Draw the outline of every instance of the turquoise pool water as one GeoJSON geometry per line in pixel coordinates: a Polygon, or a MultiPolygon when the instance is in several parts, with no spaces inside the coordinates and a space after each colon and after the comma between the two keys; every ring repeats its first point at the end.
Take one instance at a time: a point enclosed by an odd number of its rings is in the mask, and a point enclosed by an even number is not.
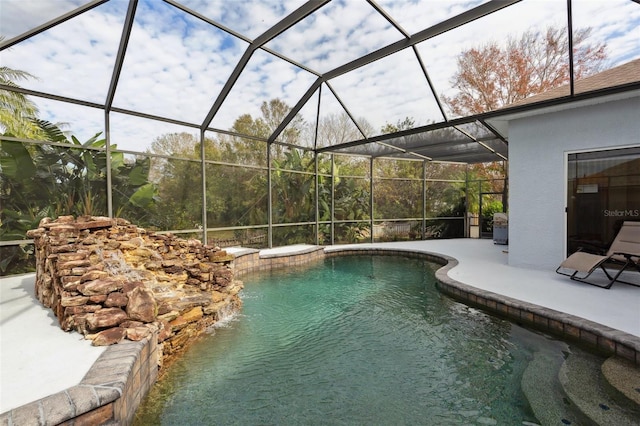
{"type": "Polygon", "coordinates": [[[562,358],[567,345],[454,301],[439,293],[435,287],[434,265],[420,259],[384,256],[348,256],[328,259],[311,267],[246,276],[242,297],[245,302],[241,313],[195,344],[152,390],[137,413],[136,424],[192,425],[325,424],[347,425],[460,424],[519,425],[537,422],[523,393],[521,382],[524,371],[536,352],[543,350],[557,360],[562,358]]]}

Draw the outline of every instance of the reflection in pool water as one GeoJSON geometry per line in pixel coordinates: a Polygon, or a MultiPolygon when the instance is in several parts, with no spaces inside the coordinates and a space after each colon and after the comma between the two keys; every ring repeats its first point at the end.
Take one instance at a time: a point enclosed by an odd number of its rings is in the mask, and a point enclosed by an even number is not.
{"type": "Polygon", "coordinates": [[[439,293],[435,287],[434,265],[423,260],[396,256],[348,256],[331,258],[307,268],[246,276],[242,312],[231,321],[194,345],[152,390],[137,413],[136,424],[196,425],[261,424],[524,424],[537,422],[522,391],[522,376],[530,360],[541,350],[559,363],[568,349],[567,345],[454,301],[439,293]]]}

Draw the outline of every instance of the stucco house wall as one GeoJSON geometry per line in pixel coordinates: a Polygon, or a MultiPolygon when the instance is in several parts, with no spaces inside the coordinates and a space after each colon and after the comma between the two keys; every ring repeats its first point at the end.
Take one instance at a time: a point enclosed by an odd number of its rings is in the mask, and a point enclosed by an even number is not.
{"type": "Polygon", "coordinates": [[[554,270],[565,257],[566,223],[566,167],[567,153],[578,151],[595,150],[609,147],[640,146],[640,96],[529,116],[509,121],[509,264],[513,266],[554,270]]]}

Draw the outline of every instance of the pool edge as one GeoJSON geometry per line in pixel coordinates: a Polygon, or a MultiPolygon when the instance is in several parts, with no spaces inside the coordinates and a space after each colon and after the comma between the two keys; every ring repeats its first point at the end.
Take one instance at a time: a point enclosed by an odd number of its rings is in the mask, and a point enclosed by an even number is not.
{"type": "Polygon", "coordinates": [[[324,253],[328,257],[346,254],[409,255],[426,259],[441,265],[435,272],[437,289],[444,294],[467,305],[479,308],[498,316],[506,318],[515,322],[566,340],[580,343],[607,355],[614,355],[633,362],[636,366],[640,366],[640,337],[598,323],[587,319],[475,287],[455,280],[447,273],[458,264],[458,260],[450,256],[432,252],[408,249],[372,247],[352,247],[336,248],[332,247],[324,253]]]}
{"type": "Polygon", "coordinates": [[[142,400],[157,379],[158,367],[157,332],[139,341],[128,341],[109,346],[96,360],[79,384],[37,400],[14,408],[0,414],[0,425],[6,425],[127,425],[132,423],[136,411],[142,400]]]}
{"type": "MultiPolygon", "coordinates": [[[[426,259],[442,266],[435,271],[436,285],[439,291],[458,301],[487,311],[493,314],[570,341],[578,342],[609,355],[617,355],[640,366],[640,338],[630,334],[586,319],[478,288],[456,281],[448,276],[448,271],[458,265],[458,260],[450,256],[432,252],[399,248],[314,246],[303,250],[261,256],[259,250],[248,249],[236,254],[232,262],[235,276],[241,276],[248,273],[304,265],[327,258],[343,255],[399,255],[426,259]]],[[[128,342],[110,346],[98,359],[78,385],[0,414],[0,424],[80,424],[86,419],[91,424],[130,424],[140,403],[157,378],[157,336],[155,335],[140,342],[128,342]]]]}

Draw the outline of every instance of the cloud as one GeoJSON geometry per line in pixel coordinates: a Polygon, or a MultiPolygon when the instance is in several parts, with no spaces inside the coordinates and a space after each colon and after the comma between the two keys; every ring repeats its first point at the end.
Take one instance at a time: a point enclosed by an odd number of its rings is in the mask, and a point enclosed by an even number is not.
{"type": "Polygon", "coordinates": [[[575,28],[592,28],[592,41],[597,42],[605,42],[610,60],[612,66],[619,65],[640,56],[640,5],[631,1],[625,0],[597,1],[575,0],[575,4],[572,13],[575,28]]]}
{"type": "MultiPolygon", "coordinates": [[[[115,8],[102,9],[99,7],[37,35],[1,53],[3,66],[28,71],[40,79],[23,85],[27,88],[93,102],[104,102],[111,76],[120,36],[113,35],[113,29],[122,27],[123,19],[114,14],[115,8]]],[[[41,2],[24,2],[28,5],[39,4],[41,2]]],[[[115,6],[122,3],[116,1],[115,6]]]]}
{"type": "Polygon", "coordinates": [[[255,39],[286,16],[304,4],[307,0],[291,0],[277,1],[251,0],[234,1],[224,0],[184,0],[180,2],[187,7],[202,14],[207,17],[216,21],[235,31],[245,35],[251,39],[255,39]]]}
{"type": "MultiPolygon", "coordinates": [[[[248,45],[243,41],[164,2],[140,0],[133,29],[114,100],[115,107],[201,124],[248,45]]],[[[128,2],[111,1],[1,52],[3,66],[28,71],[40,79],[21,84],[26,88],[98,103],[105,103],[112,77],[128,2]]],[[[404,37],[366,1],[334,0],[266,45],[272,49],[319,72],[326,72],[404,37]]],[[[356,118],[365,117],[377,131],[385,124],[411,117],[419,124],[441,119],[439,111],[413,52],[409,49],[329,81],[356,118]]],[[[424,42],[416,46],[438,94],[454,94],[449,82],[456,69],[457,55],[464,49],[534,28],[567,24],[566,2],[554,0],[534,0],[519,3],[424,42]]],[[[295,105],[317,77],[262,50],[257,49],[211,125],[227,130],[240,114],[259,115],[262,102],[278,97],[291,106],[295,105]]],[[[640,23],[639,5],[629,0],[573,0],[574,27],[593,27],[593,41],[606,42],[612,66],[639,57],[638,30],[640,23]]],[[[304,0],[273,1],[251,0],[182,0],[184,5],[252,40],[303,4],[304,0]]],[[[479,5],[482,1],[378,0],[378,4],[407,31],[412,34],[479,5]]],[[[9,36],[13,36],[78,7],[84,1],[58,0],[54,2],[3,0],[0,23],[9,36]]],[[[142,150],[164,131],[196,131],[191,129],[112,113],[111,135],[121,148],[142,150]]],[[[42,99],[33,99],[40,105],[44,120],[69,122],[73,131],[86,139],[104,127],[104,112],[42,99]]],[[[321,115],[340,113],[340,105],[323,97],[321,115]]],[[[306,121],[314,123],[317,99],[315,95],[303,110],[306,121]]]]}
{"type": "Polygon", "coordinates": [[[57,0],[53,2],[42,1],[38,2],[31,0],[2,0],[0,18],[0,35],[5,37],[8,40],[75,9],[80,6],[85,2],[81,0],[57,0]]]}
{"type": "Polygon", "coordinates": [[[337,1],[330,3],[285,32],[267,44],[267,46],[319,72],[326,72],[343,64],[401,39],[403,35],[395,29],[366,2],[337,1]]]}
{"type": "MultiPolygon", "coordinates": [[[[418,49],[423,58],[428,72],[437,91],[448,96],[454,96],[456,92],[450,81],[457,68],[456,61],[459,53],[472,47],[479,47],[489,42],[505,43],[510,35],[518,35],[529,29],[543,29],[549,26],[566,26],[568,21],[565,3],[547,0],[539,0],[519,3],[419,44],[418,49]]],[[[640,47],[637,42],[637,36],[633,35],[633,25],[640,25],[632,11],[640,11],[638,5],[626,0],[588,0],[574,2],[572,11],[574,28],[592,27],[594,35],[590,42],[597,43],[605,40],[609,45],[610,62],[616,65],[634,58],[640,57],[640,47]],[[635,49],[628,49],[629,45],[628,40],[635,38],[635,49]]]]}
{"type": "Polygon", "coordinates": [[[85,142],[97,133],[102,133],[104,138],[105,132],[105,115],[102,109],[90,108],[73,104],[40,98],[33,98],[40,111],[40,117],[57,125],[65,132],[69,132],[81,142],[85,142]]]}
{"type": "Polygon", "coordinates": [[[442,21],[462,13],[487,1],[488,0],[449,0],[445,2],[428,2],[417,0],[378,0],[377,3],[406,31],[410,34],[414,34],[420,31],[430,27],[442,21]]]}
{"type": "Polygon", "coordinates": [[[201,124],[220,90],[221,90],[243,52],[246,44],[240,41],[230,41],[230,36],[220,30],[168,6],[152,8],[145,4],[141,4],[140,21],[136,20],[129,44],[114,105],[122,108],[141,111],[150,114],[201,124]]]}
{"type": "Polygon", "coordinates": [[[414,119],[417,125],[423,125],[435,121],[441,121],[442,117],[413,51],[411,49],[402,51],[344,75],[331,81],[332,86],[355,117],[365,117],[374,128],[378,134],[383,126],[388,123],[393,124],[408,117],[414,119]]]}
{"type": "Polygon", "coordinates": [[[199,139],[199,130],[194,128],[177,125],[118,113],[110,113],[111,135],[111,143],[117,145],[117,149],[142,152],[148,149],[156,138],[162,135],[170,133],[180,133],[185,132],[193,135],[199,139]]]}
{"type": "Polygon", "coordinates": [[[255,118],[260,116],[260,107],[262,103],[274,98],[279,98],[290,106],[294,106],[317,77],[308,73],[261,50],[254,53],[239,79],[234,86],[219,112],[211,123],[212,127],[224,129],[230,128],[235,120],[240,114],[249,114],[255,118]]]}

